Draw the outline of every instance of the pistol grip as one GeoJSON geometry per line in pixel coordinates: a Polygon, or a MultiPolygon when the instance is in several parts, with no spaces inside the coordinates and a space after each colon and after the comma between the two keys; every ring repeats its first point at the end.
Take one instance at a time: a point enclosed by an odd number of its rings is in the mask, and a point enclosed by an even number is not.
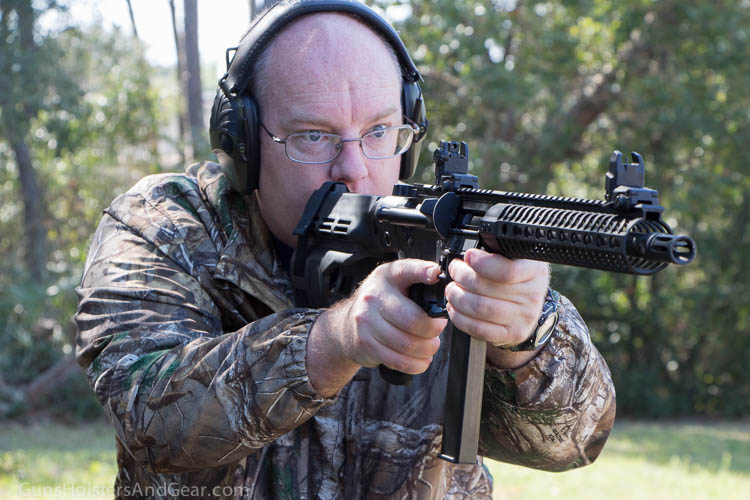
{"type": "Polygon", "coordinates": [[[403,386],[408,385],[412,382],[413,375],[408,374],[394,370],[383,365],[379,365],[378,369],[380,375],[384,380],[392,385],[396,385],[403,386]]]}
{"type": "MultiPolygon", "coordinates": [[[[440,274],[438,283],[431,285],[427,285],[419,283],[411,286],[408,291],[409,298],[425,310],[430,317],[448,317],[444,295],[445,285],[447,281],[444,274],[440,274]]],[[[393,385],[408,385],[411,381],[413,376],[389,368],[383,365],[379,365],[379,371],[380,375],[384,380],[393,385]]]]}

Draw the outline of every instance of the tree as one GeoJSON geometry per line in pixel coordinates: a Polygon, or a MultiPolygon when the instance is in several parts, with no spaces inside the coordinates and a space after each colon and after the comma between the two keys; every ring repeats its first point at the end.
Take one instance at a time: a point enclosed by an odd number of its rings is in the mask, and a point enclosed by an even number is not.
{"type": "Polygon", "coordinates": [[[69,409],[92,404],[90,392],[79,379],[63,384],[71,373],[79,373],[72,356],[74,333],[70,320],[76,305],[74,287],[78,284],[92,233],[109,201],[146,173],[158,171],[157,146],[162,126],[158,117],[158,92],[149,84],[152,71],[145,62],[141,45],[132,37],[91,27],[83,30],[71,23],[43,31],[36,21],[43,15],[61,11],[57,3],[3,2],[0,17],[0,191],[3,200],[0,210],[0,252],[5,257],[0,263],[0,416],[44,396],[43,402],[55,401],[69,409]],[[40,248],[41,279],[32,266],[17,266],[17,260],[40,248]],[[30,199],[39,208],[43,199],[47,208],[38,210],[39,223],[31,223],[25,209],[30,199]],[[28,227],[43,229],[44,245],[29,244],[28,227]],[[32,172],[40,194],[30,196],[22,172],[32,172]],[[74,393],[76,387],[86,392],[74,393]],[[17,142],[21,137],[23,149],[17,142]]]}
{"type": "Polygon", "coordinates": [[[187,105],[192,146],[194,155],[198,155],[207,150],[206,141],[206,128],[203,118],[203,105],[200,68],[200,61],[198,45],[198,21],[197,0],[184,0],[184,35],[186,71],[185,73],[187,105]]]}
{"type": "MultiPolygon", "coordinates": [[[[173,33],[177,58],[177,76],[179,95],[183,96],[187,95],[186,81],[184,77],[186,70],[186,56],[184,48],[185,46],[182,35],[178,27],[177,17],[174,0],[169,0],[173,33]]],[[[189,122],[186,113],[186,103],[183,99],[178,101],[178,148],[180,156],[180,163],[184,164],[187,158],[193,156],[192,148],[187,152],[188,142],[186,139],[186,132],[189,128],[189,122]]]]}
{"type": "Polygon", "coordinates": [[[34,29],[37,16],[30,0],[7,1],[0,12],[0,40],[3,56],[0,63],[0,135],[6,138],[13,152],[18,174],[20,192],[24,208],[24,251],[27,270],[33,279],[42,280],[45,275],[48,245],[44,219],[45,203],[28,142],[31,121],[40,110],[40,103],[36,98],[54,89],[53,76],[44,68],[55,49],[48,44],[38,44],[34,38],[34,29]]]}
{"type": "Polygon", "coordinates": [[[183,146],[181,153],[183,162],[205,156],[209,151],[203,114],[203,105],[198,42],[198,16],[196,0],[184,0],[182,31],[178,27],[177,15],[174,0],[169,0],[177,57],[177,73],[181,99],[178,112],[180,141],[183,146]]]}
{"type": "MultiPolygon", "coordinates": [[[[743,367],[750,357],[750,308],[745,294],[750,277],[747,217],[750,213],[750,191],[744,149],[750,136],[747,118],[750,100],[749,2],[716,2],[568,0],[410,1],[381,0],[373,3],[387,11],[396,7],[407,14],[397,26],[425,78],[424,86],[430,123],[427,149],[433,149],[438,139],[461,139],[469,142],[473,170],[484,187],[601,198],[607,158],[613,149],[636,149],[645,155],[648,186],[659,189],[661,201],[680,225],[674,229],[691,234],[698,241],[698,258],[690,267],[669,270],[648,279],[560,268],[553,271],[553,285],[574,299],[612,369],[618,391],[618,411],[643,416],[702,414],[742,415],[750,409],[750,378],[743,367]]],[[[430,154],[425,154],[419,174],[422,181],[431,180],[430,154]]]]}
{"type": "Polygon", "coordinates": [[[127,4],[132,28],[133,29],[133,33],[135,38],[139,38],[133,10],[131,0],[127,0],[127,4]]]}

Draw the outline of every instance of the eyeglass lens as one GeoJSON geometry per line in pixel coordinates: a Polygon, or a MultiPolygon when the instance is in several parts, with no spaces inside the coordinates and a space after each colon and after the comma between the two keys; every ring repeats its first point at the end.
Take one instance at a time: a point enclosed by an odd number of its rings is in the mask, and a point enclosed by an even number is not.
{"type": "MultiPolygon", "coordinates": [[[[316,131],[311,131],[288,135],[286,142],[286,151],[291,160],[312,163],[326,163],[333,160],[343,147],[343,141],[340,136],[316,131]]],[[[393,157],[403,153],[409,146],[413,137],[413,129],[408,125],[400,126],[374,130],[364,135],[359,141],[363,152],[369,159],[384,159],[393,157]]]]}

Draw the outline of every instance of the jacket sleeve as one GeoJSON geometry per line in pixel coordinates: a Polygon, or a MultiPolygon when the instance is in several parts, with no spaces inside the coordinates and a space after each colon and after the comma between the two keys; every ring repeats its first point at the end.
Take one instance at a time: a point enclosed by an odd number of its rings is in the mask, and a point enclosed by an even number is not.
{"type": "Polygon", "coordinates": [[[318,396],[309,382],[305,366],[307,332],[319,313],[313,310],[294,309],[267,316],[229,333],[222,328],[221,311],[193,273],[188,273],[159,249],[113,217],[106,214],[94,237],[82,283],[78,290],[79,306],[75,319],[78,329],[77,358],[116,429],[119,440],[136,461],[156,472],[176,472],[224,465],[235,462],[303,423],[330,401],[318,396]]]}
{"type": "Polygon", "coordinates": [[[486,369],[480,444],[480,452],[488,458],[550,471],[563,471],[592,463],[602,450],[614,422],[615,414],[615,391],[609,370],[604,360],[591,341],[587,327],[573,304],[563,296],[560,306],[560,321],[552,338],[532,361],[515,370],[501,370],[490,366],[486,369]]]}

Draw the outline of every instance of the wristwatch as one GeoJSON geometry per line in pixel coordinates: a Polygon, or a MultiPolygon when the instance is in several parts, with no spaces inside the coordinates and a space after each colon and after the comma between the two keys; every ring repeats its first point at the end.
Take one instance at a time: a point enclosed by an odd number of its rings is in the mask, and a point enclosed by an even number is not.
{"type": "Polygon", "coordinates": [[[544,345],[551,337],[559,321],[558,307],[560,298],[560,294],[552,289],[549,289],[539,318],[536,326],[530,337],[520,344],[513,346],[499,346],[499,348],[515,352],[522,351],[533,351],[538,349],[544,345]]]}

